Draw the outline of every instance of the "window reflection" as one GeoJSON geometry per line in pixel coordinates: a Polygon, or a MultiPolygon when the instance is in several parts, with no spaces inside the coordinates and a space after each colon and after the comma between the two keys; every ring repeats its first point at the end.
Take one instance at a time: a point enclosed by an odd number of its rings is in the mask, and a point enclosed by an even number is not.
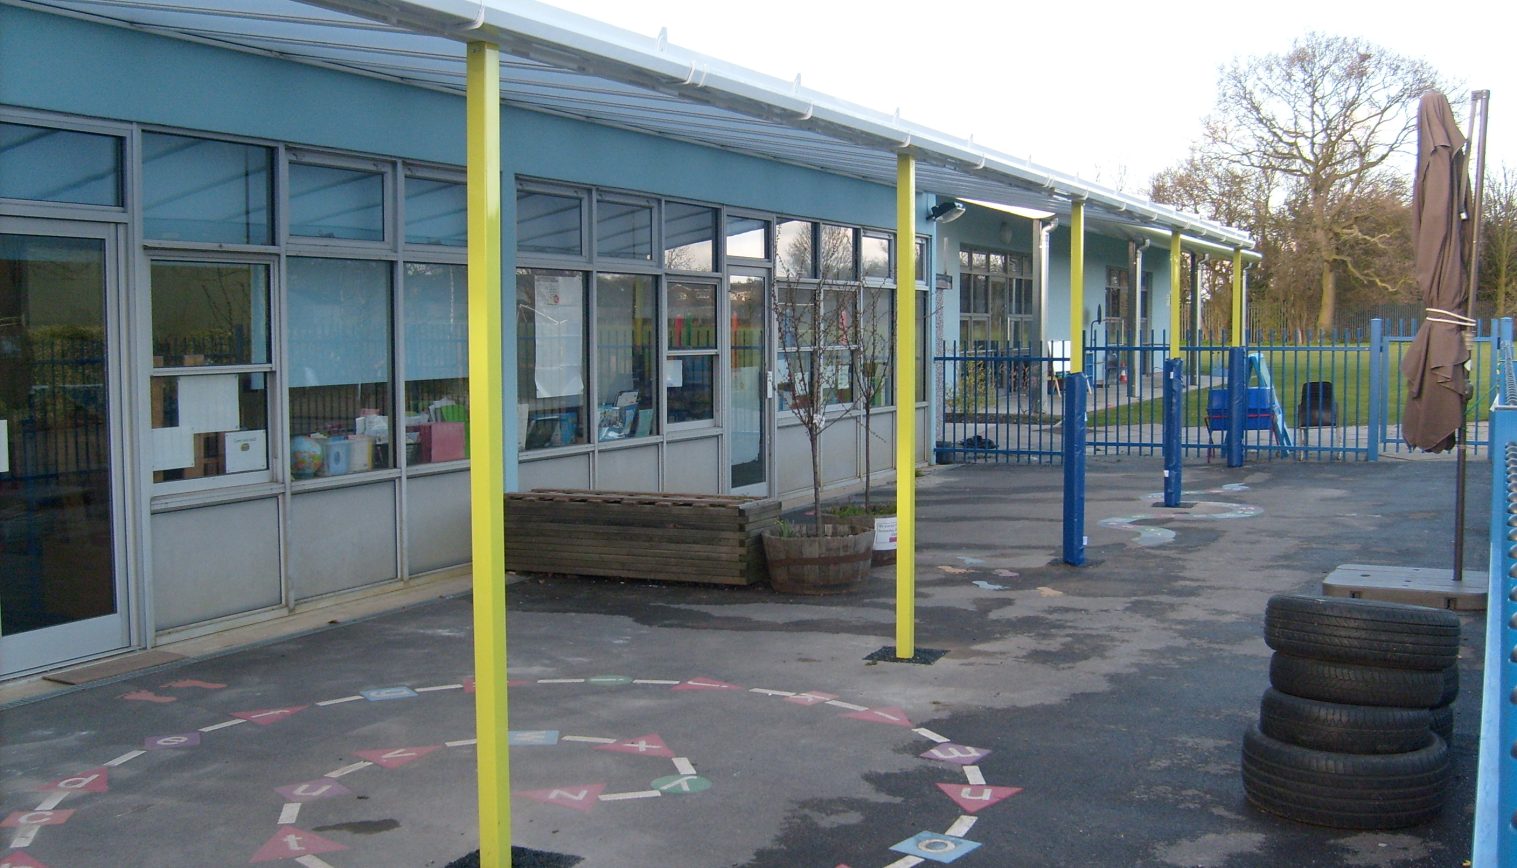
{"type": "Polygon", "coordinates": [[[655,433],[654,417],[656,405],[654,373],[657,357],[656,280],[648,275],[600,274],[596,276],[597,442],[644,437],[655,433]]]}

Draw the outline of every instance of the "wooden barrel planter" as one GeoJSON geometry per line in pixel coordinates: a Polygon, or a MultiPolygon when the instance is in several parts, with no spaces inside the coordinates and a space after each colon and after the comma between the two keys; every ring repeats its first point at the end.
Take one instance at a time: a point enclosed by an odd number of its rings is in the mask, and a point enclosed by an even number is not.
{"type": "Polygon", "coordinates": [[[553,489],[505,494],[506,569],[521,572],[603,576],[744,586],[764,580],[764,550],[759,534],[779,523],[780,503],[762,498],[725,495],[671,494],[553,489]]]}
{"type": "Polygon", "coordinates": [[[771,587],[780,592],[813,595],[838,594],[857,590],[869,575],[874,539],[873,521],[846,520],[831,520],[823,528],[825,536],[781,536],[775,528],[765,532],[763,540],[771,587]]]}

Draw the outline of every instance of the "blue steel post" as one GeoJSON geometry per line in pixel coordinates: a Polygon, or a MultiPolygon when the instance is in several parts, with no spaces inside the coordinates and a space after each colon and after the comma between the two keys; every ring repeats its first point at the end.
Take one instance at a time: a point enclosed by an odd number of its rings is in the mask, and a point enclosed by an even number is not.
{"type": "Polygon", "coordinates": [[[1178,507],[1181,501],[1182,485],[1181,407],[1184,380],[1184,363],[1182,358],[1169,358],[1164,363],[1163,408],[1163,439],[1162,443],[1164,470],[1164,506],[1169,507],[1178,507]]]}
{"type": "Polygon", "coordinates": [[[1228,419],[1225,440],[1225,449],[1228,468],[1243,467],[1246,443],[1245,421],[1248,372],[1247,365],[1247,352],[1244,347],[1236,346],[1228,348],[1228,419]]]}
{"type": "MultiPolygon", "coordinates": [[[[1517,828],[1512,819],[1517,812],[1517,591],[1513,591],[1517,572],[1517,482],[1517,380],[1504,368],[1497,380],[1491,416],[1490,451],[1492,473],[1490,523],[1489,578],[1481,720],[1477,766],[1476,799],[1473,844],[1473,865],[1517,865],[1517,828]]],[[[1510,352],[1499,353],[1510,365],[1510,352]]]]}
{"type": "Polygon", "coordinates": [[[1066,376],[1064,395],[1064,435],[1063,450],[1064,480],[1063,503],[1063,561],[1077,567],[1085,562],[1085,470],[1087,386],[1084,373],[1072,372],[1066,376]]]}
{"type": "Polygon", "coordinates": [[[1385,438],[1390,394],[1388,364],[1388,344],[1382,319],[1375,318],[1370,321],[1370,356],[1368,421],[1369,427],[1366,454],[1367,461],[1377,461],[1380,448],[1385,438]]]}

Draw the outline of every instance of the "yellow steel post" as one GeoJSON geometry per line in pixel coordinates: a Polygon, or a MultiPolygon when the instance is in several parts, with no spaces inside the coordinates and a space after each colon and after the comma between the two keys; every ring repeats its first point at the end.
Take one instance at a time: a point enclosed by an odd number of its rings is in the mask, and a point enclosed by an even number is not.
{"type": "Polygon", "coordinates": [[[1179,230],[1172,230],[1170,242],[1170,305],[1169,328],[1169,354],[1171,358],[1181,358],[1181,341],[1182,257],[1181,234],[1179,230]]]}
{"type": "Polygon", "coordinates": [[[467,51],[467,92],[468,306],[472,553],[477,761],[481,866],[510,866],[510,779],[509,775],[504,523],[504,469],[501,272],[501,194],[499,48],[492,43],[470,42],[467,51]]]}
{"type": "Polygon", "coordinates": [[[1234,248],[1232,264],[1230,346],[1239,347],[1244,345],[1244,276],[1242,248],[1234,248]]]}
{"type": "Polygon", "coordinates": [[[1083,319],[1085,227],[1084,199],[1074,199],[1071,204],[1070,279],[1070,350],[1069,373],[1083,373],[1083,319]]]}
{"type": "Polygon", "coordinates": [[[896,486],[898,528],[896,567],[896,655],[899,660],[915,657],[915,496],[916,440],[915,361],[917,357],[916,310],[915,216],[916,202],[914,157],[904,152],[898,155],[897,171],[896,298],[895,396],[896,486]]]}

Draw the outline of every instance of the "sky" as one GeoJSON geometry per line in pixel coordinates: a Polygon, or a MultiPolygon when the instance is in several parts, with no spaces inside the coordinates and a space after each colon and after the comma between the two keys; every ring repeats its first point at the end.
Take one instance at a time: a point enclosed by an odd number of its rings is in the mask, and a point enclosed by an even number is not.
{"type": "MultiPolygon", "coordinates": [[[[1492,91],[1486,171],[1504,164],[1517,169],[1517,67],[1509,37],[1517,11],[1500,12],[1493,1],[1417,5],[1399,0],[1280,0],[1259,4],[1167,0],[1157,3],[975,0],[920,5],[888,0],[768,0],[758,3],[729,0],[547,0],[548,4],[654,38],[666,26],[670,43],[791,81],[800,73],[804,86],[951,134],[1131,193],[1146,194],[1151,176],[1183,159],[1201,134],[1203,118],[1214,109],[1219,70],[1237,59],[1283,52],[1308,32],[1361,38],[1392,53],[1427,61],[1443,77],[1455,102],[1471,88],[1492,91]],[[1442,8],[1460,13],[1439,20],[1425,10],[1442,8]]],[[[1463,128],[1469,126],[1468,109],[1456,107],[1463,128]]]]}

